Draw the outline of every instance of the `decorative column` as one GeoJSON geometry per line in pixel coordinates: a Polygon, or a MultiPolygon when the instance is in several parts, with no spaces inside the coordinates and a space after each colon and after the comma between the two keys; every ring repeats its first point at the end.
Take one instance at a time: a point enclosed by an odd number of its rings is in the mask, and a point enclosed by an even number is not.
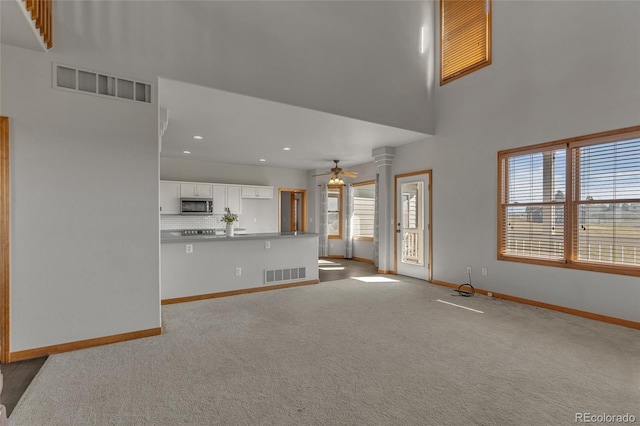
{"type": "Polygon", "coordinates": [[[379,180],[378,196],[379,198],[379,221],[378,262],[378,272],[387,274],[395,272],[394,246],[395,242],[394,211],[394,197],[393,178],[391,172],[392,162],[394,155],[394,147],[381,147],[373,150],[372,154],[378,170],[379,180]]]}

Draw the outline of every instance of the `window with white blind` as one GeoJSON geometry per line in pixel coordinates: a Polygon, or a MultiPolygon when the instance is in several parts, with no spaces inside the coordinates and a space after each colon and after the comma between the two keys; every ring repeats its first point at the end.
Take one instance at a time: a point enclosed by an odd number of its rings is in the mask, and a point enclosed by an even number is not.
{"type": "Polygon", "coordinates": [[[441,85],[447,83],[491,64],[491,0],[440,0],[440,23],[441,85]]]}
{"type": "Polygon", "coordinates": [[[374,230],[375,204],[375,185],[374,181],[358,183],[353,185],[354,208],[352,221],[354,226],[354,240],[373,240],[374,230]]]}
{"type": "Polygon", "coordinates": [[[342,185],[328,185],[328,204],[327,208],[328,230],[328,239],[342,239],[342,185]]]}
{"type": "Polygon", "coordinates": [[[499,152],[499,182],[498,259],[560,266],[640,276],[640,126],[629,129],[624,129],[534,146],[499,152]]]}

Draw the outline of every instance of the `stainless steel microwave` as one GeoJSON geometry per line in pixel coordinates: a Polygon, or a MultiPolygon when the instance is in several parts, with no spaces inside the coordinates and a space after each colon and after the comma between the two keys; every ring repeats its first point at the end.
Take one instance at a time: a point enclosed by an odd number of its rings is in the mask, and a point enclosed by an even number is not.
{"type": "Polygon", "coordinates": [[[213,215],[213,199],[203,199],[181,198],[181,215],[213,215]]]}

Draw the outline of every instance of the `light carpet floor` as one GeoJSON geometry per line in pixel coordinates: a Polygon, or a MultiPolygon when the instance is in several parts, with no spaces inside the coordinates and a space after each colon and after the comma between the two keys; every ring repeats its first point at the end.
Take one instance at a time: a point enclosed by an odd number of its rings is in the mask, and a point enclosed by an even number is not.
{"type": "Polygon", "coordinates": [[[165,306],[162,310],[164,335],[51,356],[20,401],[10,419],[14,426],[76,425],[573,425],[576,412],[619,414],[630,413],[640,420],[640,331],[477,295],[472,298],[454,297],[450,289],[400,277],[401,282],[366,283],[350,279],[288,289],[165,306]],[[437,298],[485,312],[479,313],[437,302],[437,298]]]}

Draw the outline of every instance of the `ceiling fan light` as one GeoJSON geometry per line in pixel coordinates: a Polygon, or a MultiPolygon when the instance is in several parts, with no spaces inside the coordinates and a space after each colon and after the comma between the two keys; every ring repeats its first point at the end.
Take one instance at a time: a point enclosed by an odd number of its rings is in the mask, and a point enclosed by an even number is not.
{"type": "Polygon", "coordinates": [[[344,181],[341,177],[340,179],[339,177],[338,184],[343,185],[344,185],[344,181]]]}

